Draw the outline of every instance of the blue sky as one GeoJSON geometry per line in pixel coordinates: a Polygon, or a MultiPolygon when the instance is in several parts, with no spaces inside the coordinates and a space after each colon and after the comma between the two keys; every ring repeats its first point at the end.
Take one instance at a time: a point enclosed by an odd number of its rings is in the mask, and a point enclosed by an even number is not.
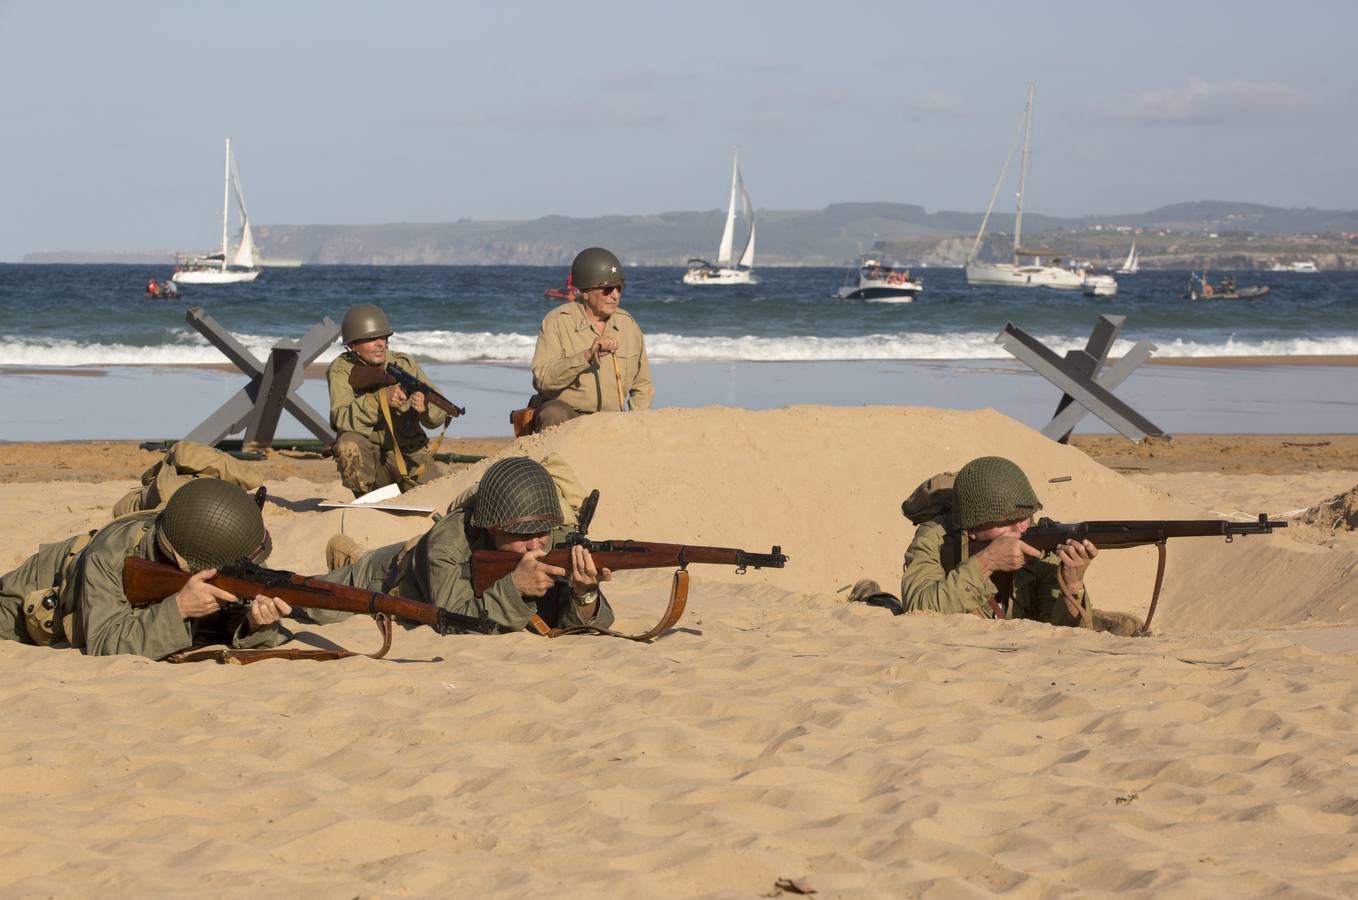
{"type": "Polygon", "coordinates": [[[267,224],[366,223],[656,212],[724,207],[731,151],[739,144],[746,181],[757,207],[814,209],[836,201],[887,200],[940,209],[983,210],[1021,118],[1026,82],[1037,84],[1028,210],[1060,215],[1136,212],[1177,201],[1213,199],[1358,209],[1358,121],[1353,120],[1358,4],[1343,2],[936,3],[932,2],[523,3],[349,2],[85,2],[0,0],[0,94],[6,127],[0,146],[0,261],[38,250],[190,249],[211,246],[219,228],[223,137],[232,137],[253,221],[267,224]]]}

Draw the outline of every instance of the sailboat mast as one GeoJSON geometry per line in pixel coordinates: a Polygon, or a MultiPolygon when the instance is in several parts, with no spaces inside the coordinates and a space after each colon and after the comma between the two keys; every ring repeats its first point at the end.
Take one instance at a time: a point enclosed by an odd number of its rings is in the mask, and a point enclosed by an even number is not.
{"type": "Polygon", "coordinates": [[[1021,245],[1021,231],[1023,204],[1026,176],[1028,169],[1029,141],[1032,105],[1034,89],[1030,82],[1028,93],[1025,115],[1024,135],[1020,169],[1019,187],[1017,197],[1014,242],[1014,265],[1019,265],[1019,249],[1021,245]]]}
{"type": "Polygon", "coordinates": [[[227,267],[228,237],[228,207],[230,196],[230,140],[228,136],[225,142],[225,160],[222,235],[222,259],[221,267],[224,272],[227,267]]]}

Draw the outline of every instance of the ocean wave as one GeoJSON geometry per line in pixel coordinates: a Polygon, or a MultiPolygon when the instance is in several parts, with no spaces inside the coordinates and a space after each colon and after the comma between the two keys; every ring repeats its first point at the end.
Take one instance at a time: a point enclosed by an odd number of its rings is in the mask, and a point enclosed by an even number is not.
{"type": "MultiPolygon", "coordinates": [[[[1007,357],[990,332],[931,334],[911,333],[832,337],[688,336],[664,333],[646,335],[648,355],[655,362],[756,361],[764,362],[993,359],[1007,357]]],[[[224,363],[223,355],[192,331],[172,333],[169,342],[152,346],[56,339],[0,340],[0,359],[7,365],[64,366],[95,365],[182,365],[224,363]]],[[[425,331],[400,333],[393,347],[433,364],[491,362],[528,365],[536,342],[534,335],[484,332],[425,331]]],[[[1157,341],[1156,357],[1201,357],[1358,355],[1358,335],[1296,339],[1196,341],[1179,338],[1157,341]]],[[[237,339],[260,360],[265,359],[277,336],[237,335],[237,339]]],[[[1059,353],[1084,347],[1086,338],[1039,334],[1038,339],[1059,353]]],[[[334,358],[342,349],[337,342],[317,360],[323,364],[334,358]]],[[[1112,355],[1125,354],[1134,344],[1125,340],[1116,342],[1112,355]]]]}

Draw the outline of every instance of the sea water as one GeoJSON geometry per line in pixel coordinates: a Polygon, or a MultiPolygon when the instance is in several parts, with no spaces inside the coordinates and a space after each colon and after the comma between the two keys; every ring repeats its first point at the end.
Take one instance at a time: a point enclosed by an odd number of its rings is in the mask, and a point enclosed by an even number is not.
{"type": "MultiPolygon", "coordinates": [[[[993,407],[1038,428],[1048,420],[1061,393],[1008,356],[994,338],[1011,321],[1060,352],[1083,346],[1100,313],[1127,317],[1114,355],[1145,339],[1157,345],[1156,357],[1358,355],[1358,273],[1236,273],[1237,284],[1268,284],[1273,290],[1264,300],[1195,302],[1181,299],[1189,273],[1154,271],[1119,277],[1119,296],[1095,300],[1073,292],[968,287],[960,269],[922,269],[925,291],[911,304],[832,300],[849,273],[839,269],[762,269],[757,286],[685,287],[679,268],[628,267],[623,304],[643,328],[654,370],[658,407],[718,404],[760,409],[797,403],[934,405],[962,409],[993,407]]],[[[451,432],[471,436],[508,433],[507,414],[531,394],[527,369],[541,317],[554,305],[542,291],[565,284],[566,267],[313,267],[267,270],[256,283],[219,287],[185,286],[178,301],[144,298],[146,278],[169,275],[155,266],[0,265],[0,390],[6,398],[7,440],[182,436],[245,384],[240,374],[165,367],[226,361],[184,319],[187,308],[201,307],[262,360],[276,340],[295,340],[326,316],[337,322],[351,303],[378,302],[398,329],[392,346],[416,354],[433,379],[470,412],[451,432]],[[62,377],[66,366],[101,377],[62,377]]],[[[1350,368],[1339,366],[1223,368],[1143,366],[1116,393],[1168,432],[1358,432],[1350,368]]],[[[324,383],[308,382],[301,395],[325,416],[324,383]]],[[[303,436],[306,432],[285,414],[279,436],[303,436]]],[[[1107,431],[1092,415],[1077,430],[1107,431]]],[[[324,363],[340,351],[338,342],[319,358],[324,363]]]]}

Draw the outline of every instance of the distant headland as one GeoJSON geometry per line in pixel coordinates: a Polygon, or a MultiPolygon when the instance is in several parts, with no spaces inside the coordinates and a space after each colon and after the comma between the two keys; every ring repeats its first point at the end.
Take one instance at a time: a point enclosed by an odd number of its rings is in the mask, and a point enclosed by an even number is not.
{"type": "MultiPolygon", "coordinates": [[[[366,225],[254,225],[255,239],[269,257],[298,259],[307,265],[565,265],[583,244],[605,245],[633,265],[683,265],[690,256],[712,254],[713,235],[720,233],[724,212],[714,210],[581,218],[553,215],[530,220],[460,220],[455,222],[366,225]]],[[[1201,201],[1169,205],[1145,213],[1058,218],[1028,211],[1024,215],[1024,239],[1039,235],[1047,249],[1109,265],[1122,261],[1134,240],[1143,268],[1250,269],[1311,259],[1323,270],[1358,269],[1358,211],[1280,208],[1248,203],[1201,201]]],[[[881,202],[836,203],[819,210],[758,210],[759,266],[838,266],[868,251],[909,265],[961,266],[971,249],[981,214],[949,211],[929,212],[917,205],[881,202]]],[[[51,251],[26,254],[24,263],[173,263],[173,250],[133,252],[51,251]]],[[[1000,259],[1009,253],[1014,216],[996,213],[991,220],[982,256],[1000,259]]]]}

